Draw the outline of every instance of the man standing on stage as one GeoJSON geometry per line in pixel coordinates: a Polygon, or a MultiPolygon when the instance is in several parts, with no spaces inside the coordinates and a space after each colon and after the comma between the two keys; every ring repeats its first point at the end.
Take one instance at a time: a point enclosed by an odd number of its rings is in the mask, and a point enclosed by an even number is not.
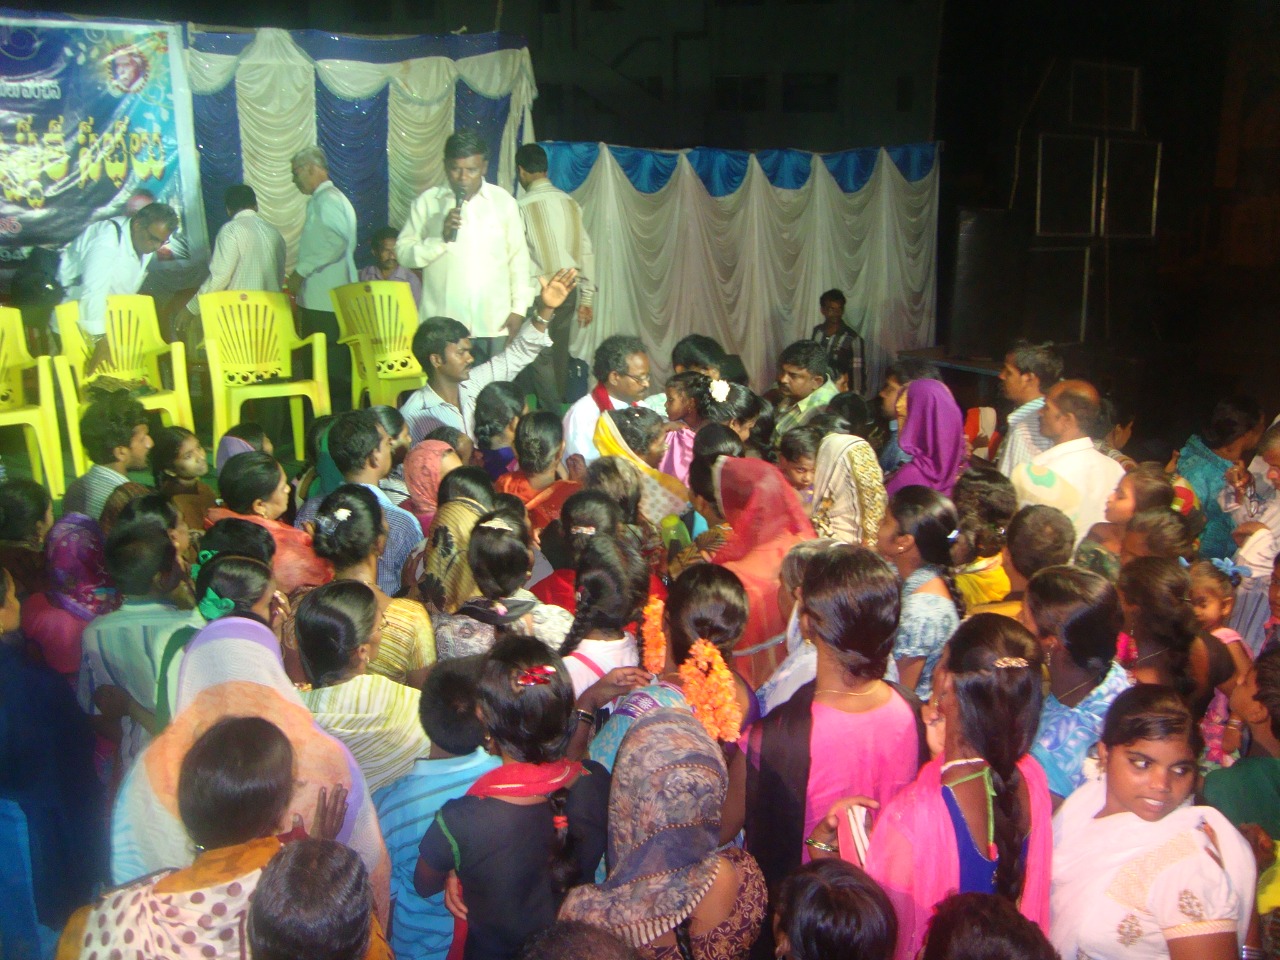
{"type": "Polygon", "coordinates": [[[861,337],[846,325],[844,318],[846,299],[841,290],[833,288],[821,294],[819,304],[823,322],[813,328],[811,339],[823,345],[833,381],[838,381],[842,376],[846,378],[846,389],[859,393],[864,393],[865,345],[861,337]]]}
{"type": "Polygon", "coordinates": [[[329,344],[327,357],[331,403],[335,413],[350,409],[351,385],[351,364],[349,351],[338,345],[339,329],[330,294],[331,289],[357,281],[354,258],[357,230],[357,218],[351,203],[330,180],[325,154],[319,147],[310,147],[298,153],[292,160],[293,182],[298,190],[309,197],[294,273],[288,277],[288,285],[295,295],[300,308],[301,333],[305,337],[318,332],[324,334],[329,344]]]}
{"type": "Polygon", "coordinates": [[[547,175],[548,165],[545,151],[536,142],[521,146],[516,155],[517,174],[524,192],[518,203],[529,251],[533,276],[551,273],[571,267],[577,270],[577,288],[554,314],[549,327],[553,348],[543,352],[521,376],[520,384],[536,394],[540,409],[556,410],[566,398],[569,352],[575,315],[579,326],[588,326],[593,318],[595,263],[591,241],[583,223],[581,207],[567,194],[553,185],[547,175]]]}
{"type": "Polygon", "coordinates": [[[516,201],[506,190],[485,181],[489,158],[488,145],[474,132],[463,130],[448,137],[443,153],[447,184],[426,190],[414,203],[396,245],[396,255],[402,266],[423,269],[423,289],[419,318],[448,317],[460,321],[472,334],[471,343],[478,363],[500,352],[506,338],[517,331],[533,298],[528,250],[516,201]]]}

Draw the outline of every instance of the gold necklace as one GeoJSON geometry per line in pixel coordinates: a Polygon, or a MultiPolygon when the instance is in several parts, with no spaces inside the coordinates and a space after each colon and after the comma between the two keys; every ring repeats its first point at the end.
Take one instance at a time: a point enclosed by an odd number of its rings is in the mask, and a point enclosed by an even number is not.
{"type": "Polygon", "coordinates": [[[1065,705],[1065,700],[1077,691],[1091,683],[1095,684],[1101,682],[1102,677],[1091,677],[1060,695],[1054,695],[1057,700],[1065,705]]]}
{"type": "Polygon", "coordinates": [[[878,688],[877,684],[881,681],[872,681],[869,685],[870,689],[859,691],[848,691],[825,689],[819,689],[815,691],[815,695],[822,694],[830,694],[834,695],[855,697],[868,696],[878,692],[878,688]]]}

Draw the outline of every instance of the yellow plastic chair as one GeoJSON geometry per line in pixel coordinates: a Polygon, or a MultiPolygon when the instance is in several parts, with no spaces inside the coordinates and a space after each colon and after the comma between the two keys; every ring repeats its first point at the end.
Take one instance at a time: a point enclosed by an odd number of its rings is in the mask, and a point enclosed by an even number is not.
{"type": "Polygon", "coordinates": [[[316,416],[328,415],[331,410],[327,364],[327,343],[320,332],[301,340],[297,335],[289,303],[285,294],[254,291],[224,291],[200,295],[201,320],[211,379],[213,406],[213,446],[215,450],[226,429],[238,422],[241,405],[247,400],[289,397],[290,403],[295,455],[300,457],[304,447],[302,398],[308,399],[316,416]],[[293,379],[293,351],[309,347],[312,352],[313,379],[293,379]]]}
{"type": "Polygon", "coordinates": [[[32,357],[28,349],[21,314],[17,308],[0,307],[0,427],[18,425],[23,427],[33,478],[46,484],[53,498],[60,499],[65,491],[64,465],[57,419],[57,399],[54,393],[53,360],[48,356],[32,357]],[[23,382],[25,372],[35,367],[38,396],[35,403],[27,403],[23,382]]]}
{"type": "Polygon", "coordinates": [[[137,397],[145,409],[159,411],[165,423],[195,429],[190,397],[185,344],[179,342],[169,343],[161,338],[153,298],[143,295],[111,295],[106,298],[106,335],[111,357],[86,378],[82,373],[90,352],[79,327],[79,303],[74,301],[56,307],[62,349],[54,365],[64,405],[73,463],[78,476],[87,471],[89,464],[81,443],[79,421],[89,404],[87,389],[98,377],[107,376],[124,381],[144,381],[156,391],[137,397]],[[172,388],[165,390],[160,360],[167,356],[171,365],[172,388]]]}
{"type": "Polygon", "coordinates": [[[412,340],[418,326],[418,309],[408,283],[395,281],[370,281],[343,285],[330,291],[341,335],[339,343],[349,346],[352,356],[352,406],[359,409],[361,396],[367,391],[371,405],[396,405],[400,393],[426,385],[427,378],[411,349],[412,340]]]}

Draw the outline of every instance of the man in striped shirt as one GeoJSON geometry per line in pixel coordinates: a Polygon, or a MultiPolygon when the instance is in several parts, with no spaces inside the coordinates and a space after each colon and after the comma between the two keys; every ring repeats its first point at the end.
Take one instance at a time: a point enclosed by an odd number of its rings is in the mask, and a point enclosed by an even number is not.
{"type": "Polygon", "coordinates": [[[62,514],[79,513],[97,521],[111,493],[118,487],[129,482],[128,472],[146,469],[148,453],[153,445],[149,432],[147,413],[141,404],[124,393],[115,393],[91,404],[81,419],[81,442],[94,464],[87,473],[68,484],[63,500],[62,514]]]}
{"type": "Polygon", "coordinates": [[[1008,415],[1006,431],[997,451],[997,467],[1005,476],[1012,477],[1015,470],[1049,449],[1054,442],[1042,434],[1040,427],[1040,413],[1045,404],[1044,394],[1060,380],[1063,368],[1061,357],[1051,343],[1035,344],[1020,339],[1007,352],[999,378],[1003,395],[1017,407],[1008,415]]]}
{"type": "Polygon", "coordinates": [[[477,715],[476,688],[481,658],[477,656],[438,663],[424,682],[420,704],[420,719],[431,744],[428,757],[417,760],[410,774],[372,794],[391,864],[391,892],[394,906],[390,940],[398,960],[443,960],[452,943],[455,922],[445,906],[443,893],[424,899],[414,889],[414,874],[424,833],[445,802],[463,796],[478,777],[500,765],[500,759],[481,749],[484,732],[477,715]]]}
{"type": "Polygon", "coordinates": [[[528,143],[516,151],[517,171],[523,193],[518,202],[534,277],[567,268],[577,269],[577,288],[554,313],[549,325],[552,348],[539,356],[517,380],[518,384],[536,394],[540,409],[557,410],[566,397],[569,356],[575,317],[579,326],[585,327],[593,321],[595,262],[591,240],[583,223],[582,210],[576,201],[552,184],[547,175],[548,165],[545,151],[537,143],[528,143]]]}

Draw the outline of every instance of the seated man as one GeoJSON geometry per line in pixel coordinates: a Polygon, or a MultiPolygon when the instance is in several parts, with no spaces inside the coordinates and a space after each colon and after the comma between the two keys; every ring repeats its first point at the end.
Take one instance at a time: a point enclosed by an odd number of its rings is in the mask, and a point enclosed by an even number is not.
{"type": "Polygon", "coordinates": [[[360,281],[387,281],[408,283],[411,289],[415,305],[420,305],[422,294],[421,280],[415,272],[399,264],[396,253],[397,231],[389,226],[376,230],[371,239],[370,246],[376,262],[363,268],[358,275],[360,281]]]}
{"type": "Polygon", "coordinates": [[[780,355],[778,383],[785,404],[776,422],[773,438],[774,445],[789,431],[803,425],[831,401],[839,393],[831,376],[824,347],[812,340],[802,340],[790,344],[780,355]]]}
{"type": "Polygon", "coordinates": [[[422,323],[413,337],[412,350],[428,377],[427,385],[414,392],[399,408],[415,445],[438,427],[447,426],[473,437],[476,399],[481,389],[493,381],[511,381],[551,343],[547,326],[556,308],[562,304],[575,285],[576,271],[567,268],[549,278],[539,278],[542,290],[515,336],[510,338],[504,350],[489,360],[473,368],[470,331],[461,323],[448,317],[433,317],[422,323]]]}
{"type": "Polygon", "coordinates": [[[594,388],[570,407],[564,418],[565,460],[576,455],[588,464],[600,456],[593,440],[598,419],[604,411],[636,405],[647,393],[650,383],[650,361],[640,338],[624,335],[615,335],[606,339],[597,347],[593,360],[593,373],[597,381],[594,388]]]}
{"type": "MultiPolygon", "coordinates": [[[[413,514],[393,503],[379,485],[392,469],[393,461],[390,438],[372,410],[357,410],[338,415],[329,428],[326,439],[328,453],[345,482],[364,486],[374,494],[382,508],[388,531],[386,546],[378,561],[377,586],[390,597],[400,590],[402,569],[410,554],[423,538],[422,526],[413,514]]],[[[325,497],[318,495],[308,499],[298,511],[294,525],[300,529],[313,520],[325,497]]]]}
{"type": "Polygon", "coordinates": [[[1074,528],[1070,520],[1062,511],[1050,506],[1032,505],[1020,509],[1013,517],[1008,526],[1002,554],[1002,561],[1010,582],[1010,590],[1003,600],[975,606],[967,610],[968,617],[978,613],[997,613],[1017,619],[1022,609],[1023,599],[1028,581],[1039,571],[1048,567],[1069,564],[1075,548],[1074,528]]]}
{"type": "Polygon", "coordinates": [[[81,442],[94,464],[88,472],[68,485],[62,504],[62,514],[79,513],[98,521],[105,503],[115,488],[129,482],[127,472],[144,470],[153,441],[149,434],[147,414],[141,404],[121,392],[92,403],[81,419],[81,442]]]}
{"type": "Polygon", "coordinates": [[[1020,505],[1044,504],[1062,509],[1074,525],[1077,545],[1096,523],[1104,522],[1106,501],[1126,472],[1118,462],[1096,450],[1091,433],[1101,411],[1099,395],[1091,384],[1080,380],[1063,380],[1049,389],[1039,414],[1040,432],[1053,445],[1027,462],[1016,466],[1010,475],[1020,505]]]}

